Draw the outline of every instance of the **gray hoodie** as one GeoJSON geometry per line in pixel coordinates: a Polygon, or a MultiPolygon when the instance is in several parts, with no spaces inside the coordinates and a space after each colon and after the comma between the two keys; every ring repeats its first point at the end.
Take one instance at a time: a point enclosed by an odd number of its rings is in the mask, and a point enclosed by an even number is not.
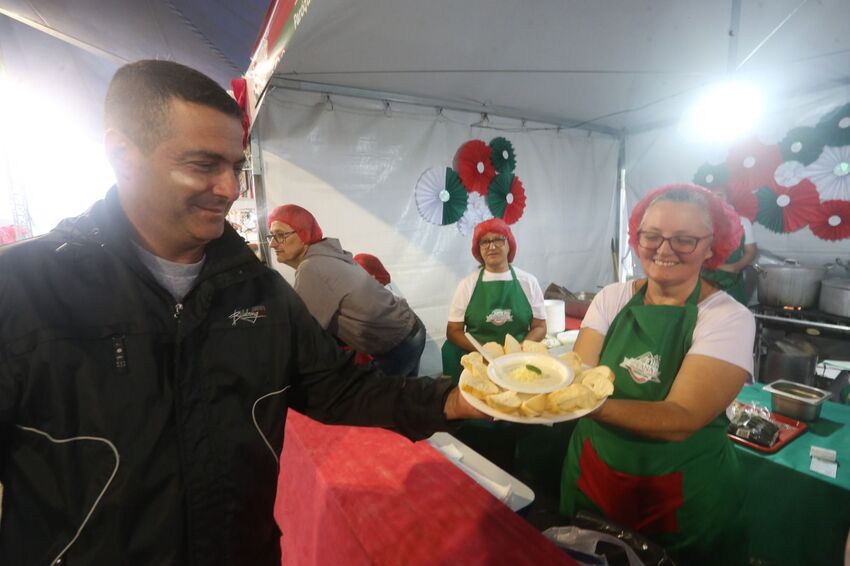
{"type": "Polygon", "coordinates": [[[395,347],[410,334],[415,324],[416,316],[405,300],[398,297],[381,285],[354,261],[350,253],[342,249],[338,240],[334,238],[325,238],[310,245],[304,259],[295,271],[294,288],[316,320],[342,342],[357,351],[372,354],[384,354],[395,347]]]}

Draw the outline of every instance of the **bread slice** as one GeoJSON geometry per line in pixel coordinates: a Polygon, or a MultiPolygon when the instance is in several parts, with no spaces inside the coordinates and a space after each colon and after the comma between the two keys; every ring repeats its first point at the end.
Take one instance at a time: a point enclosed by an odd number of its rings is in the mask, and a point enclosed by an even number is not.
{"type": "Polygon", "coordinates": [[[479,399],[485,400],[488,396],[500,393],[501,389],[488,379],[483,379],[473,374],[474,375],[467,375],[461,383],[461,388],[462,390],[479,399]]]}
{"type": "Polygon", "coordinates": [[[523,351],[520,343],[509,333],[505,335],[504,346],[504,350],[505,354],[520,353],[523,351]]]}
{"type": "Polygon", "coordinates": [[[614,383],[615,376],[612,370],[608,366],[600,365],[585,371],[581,376],[580,383],[590,389],[594,394],[597,400],[612,395],[614,391],[614,383]]]}
{"type": "Polygon", "coordinates": [[[524,416],[531,417],[536,417],[541,415],[546,408],[547,394],[538,394],[521,403],[520,411],[524,416]]]}
{"type": "Polygon", "coordinates": [[[572,369],[577,381],[580,381],[579,377],[582,371],[582,361],[580,357],[577,353],[573,352],[568,352],[558,357],[560,361],[572,369]]]}
{"type": "Polygon", "coordinates": [[[603,378],[613,383],[615,379],[615,375],[609,367],[604,365],[600,365],[584,371],[581,375],[581,383],[584,383],[589,380],[593,380],[603,378]]]}
{"type": "Polygon", "coordinates": [[[482,347],[490,356],[491,358],[495,359],[505,354],[501,345],[495,342],[486,342],[482,347]]]}
{"type": "Polygon", "coordinates": [[[521,405],[522,401],[514,391],[504,391],[500,393],[487,396],[485,400],[492,408],[505,413],[513,413],[517,411],[521,405]]]}
{"type": "Polygon", "coordinates": [[[547,398],[547,410],[553,413],[562,413],[591,408],[596,404],[597,400],[591,390],[582,384],[573,383],[566,387],[555,391],[549,394],[547,398]]]}
{"type": "Polygon", "coordinates": [[[461,366],[472,373],[473,365],[475,362],[483,364],[484,362],[483,356],[478,351],[474,351],[468,353],[461,357],[460,362],[461,366]]]}
{"type": "Polygon", "coordinates": [[[524,340],[522,344],[522,352],[541,353],[547,354],[548,348],[542,342],[538,342],[529,340],[524,340]]]}

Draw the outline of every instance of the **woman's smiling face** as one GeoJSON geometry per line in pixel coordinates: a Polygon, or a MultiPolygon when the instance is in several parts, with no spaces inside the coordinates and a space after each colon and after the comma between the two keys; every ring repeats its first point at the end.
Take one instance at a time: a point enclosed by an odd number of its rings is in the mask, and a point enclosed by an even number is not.
{"type": "Polygon", "coordinates": [[[654,240],[665,238],[655,250],[639,245],[638,250],[642,267],[648,278],[660,284],[681,284],[698,278],[704,261],[713,256],[711,232],[707,215],[698,205],[684,202],[659,201],[648,207],[639,231],[648,235],[654,240]],[[692,252],[675,251],[667,238],[676,237],[685,243],[689,239],[698,239],[692,252]]]}

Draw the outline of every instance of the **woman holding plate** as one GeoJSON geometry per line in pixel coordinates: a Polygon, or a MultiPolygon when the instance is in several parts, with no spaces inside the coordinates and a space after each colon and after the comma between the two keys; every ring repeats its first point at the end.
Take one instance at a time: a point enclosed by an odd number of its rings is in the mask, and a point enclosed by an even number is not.
{"type": "MultiPolygon", "coordinates": [[[[478,224],[474,230],[471,253],[480,266],[461,281],[457,287],[450,308],[446,332],[447,339],[442,348],[443,372],[457,382],[461,373],[460,357],[475,349],[463,333],[468,332],[482,344],[489,342],[504,344],[505,336],[510,333],[517,341],[527,340],[540,341],[545,337],[546,331],[544,297],[537,279],[532,275],[512,265],[518,246],[510,228],[502,219],[494,218],[478,224]]],[[[536,429],[545,428],[501,422],[491,423],[477,421],[463,424],[454,435],[507,472],[523,476],[523,480],[533,484],[529,477],[541,475],[536,471],[544,467],[554,479],[548,483],[557,485],[558,466],[563,449],[559,451],[552,450],[553,442],[539,442],[532,436],[536,429]],[[541,455],[541,446],[549,450],[549,454],[541,455]]]]}
{"type": "Polygon", "coordinates": [[[584,320],[575,348],[585,364],[605,364],[615,372],[615,394],[596,412],[580,420],[571,439],[562,475],[561,512],[568,515],[585,509],[645,535],[665,546],[677,562],[688,564],[747,564],[746,529],[742,509],[746,489],[737,456],[726,435],[725,408],[734,400],[753,370],[754,317],[744,306],[700,277],[701,269],[719,266],[740,243],[742,229],[734,210],[701,187],[683,184],[656,188],[637,204],[630,219],[629,240],[638,255],[647,279],[609,285],[596,296],[584,320]]]}
{"type": "Polygon", "coordinates": [[[475,349],[463,333],[468,332],[482,344],[493,341],[503,345],[506,334],[510,334],[520,342],[526,339],[540,342],[546,335],[546,316],[543,293],[537,280],[534,276],[511,265],[517,250],[516,241],[509,226],[502,219],[494,218],[477,225],[474,231],[472,245],[472,255],[481,265],[461,281],[455,291],[450,307],[446,332],[447,338],[442,349],[443,373],[450,376],[457,382],[461,372],[460,357],[475,349]]]}

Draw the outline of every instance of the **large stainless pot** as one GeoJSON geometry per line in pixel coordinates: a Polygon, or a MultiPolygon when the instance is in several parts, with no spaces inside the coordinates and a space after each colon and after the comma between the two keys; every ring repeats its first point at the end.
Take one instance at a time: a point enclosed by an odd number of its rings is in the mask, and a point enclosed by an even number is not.
{"type": "Polygon", "coordinates": [[[787,260],[783,265],[758,265],[754,266],[759,275],[757,289],[758,299],[760,304],[771,306],[790,306],[808,308],[817,305],[821,282],[827,273],[827,267],[813,267],[803,266],[794,260],[787,260]]]}
{"type": "Polygon", "coordinates": [[[823,312],[838,316],[846,317],[850,318],[850,279],[846,278],[830,278],[822,281],[818,308],[823,312]]]}

